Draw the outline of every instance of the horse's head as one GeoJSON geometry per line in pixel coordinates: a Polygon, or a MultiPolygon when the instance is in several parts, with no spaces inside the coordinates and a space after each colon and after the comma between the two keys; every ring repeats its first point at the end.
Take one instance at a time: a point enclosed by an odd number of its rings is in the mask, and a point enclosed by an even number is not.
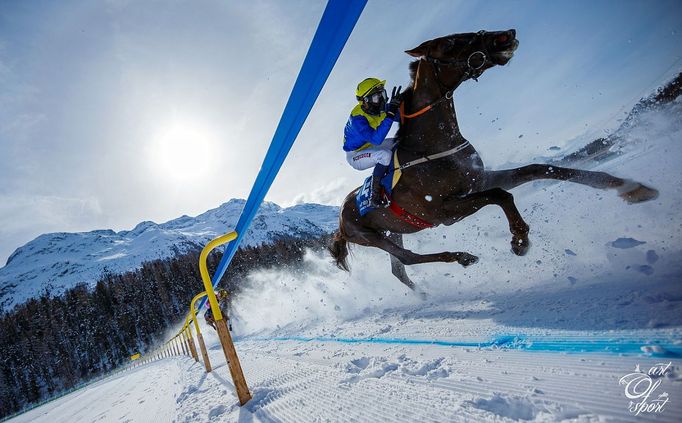
{"type": "Polygon", "coordinates": [[[453,71],[464,72],[459,82],[469,78],[477,78],[486,70],[496,65],[506,65],[512,57],[519,44],[514,29],[504,31],[467,33],[449,35],[424,42],[416,48],[405,51],[411,56],[421,58],[435,64],[445,72],[448,67],[453,71]]]}

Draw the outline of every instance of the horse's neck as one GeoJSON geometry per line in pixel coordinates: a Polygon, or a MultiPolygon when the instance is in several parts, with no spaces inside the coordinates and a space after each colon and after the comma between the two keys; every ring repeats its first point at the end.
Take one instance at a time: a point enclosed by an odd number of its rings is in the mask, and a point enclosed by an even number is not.
{"type": "MultiPolygon", "coordinates": [[[[432,109],[417,117],[407,119],[409,127],[405,139],[401,140],[401,147],[406,151],[428,154],[444,151],[455,147],[465,141],[461,135],[458,125],[453,100],[446,99],[436,105],[432,109]]],[[[426,61],[422,61],[416,72],[410,95],[406,102],[405,114],[413,114],[443,99],[449,88],[442,86],[438,81],[434,66],[426,61]]]]}

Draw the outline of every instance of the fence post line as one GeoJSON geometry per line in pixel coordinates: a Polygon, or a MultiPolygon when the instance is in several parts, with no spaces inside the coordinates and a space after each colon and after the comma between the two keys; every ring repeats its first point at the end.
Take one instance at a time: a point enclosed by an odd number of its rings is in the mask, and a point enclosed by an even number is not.
{"type": "Polygon", "coordinates": [[[190,354],[186,338],[185,333],[183,328],[180,333],[180,337],[181,343],[183,350],[184,354],[189,356],[190,354]]]}
{"type": "Polygon", "coordinates": [[[193,356],[196,362],[200,362],[198,357],[195,343],[192,335],[191,326],[188,326],[187,330],[190,349],[193,356]]]}
{"type": "Polygon", "coordinates": [[[176,335],[176,346],[178,353],[179,356],[183,355],[183,353],[182,346],[180,341],[179,336],[176,335]]]}
{"type": "Polygon", "coordinates": [[[190,313],[194,316],[194,320],[195,330],[197,334],[197,338],[200,348],[205,367],[207,373],[211,373],[212,369],[205,344],[203,338],[198,321],[196,317],[198,314],[195,306],[197,300],[208,294],[205,290],[194,297],[191,302],[190,309],[190,313]]]}
{"type": "Polygon", "coordinates": [[[189,347],[188,338],[187,339],[186,329],[183,328],[181,336],[182,341],[186,351],[186,355],[191,356],[191,351],[189,347]]]}
{"type": "Polygon", "coordinates": [[[208,298],[223,350],[233,381],[239,399],[240,405],[244,405],[252,398],[248,388],[238,356],[225,321],[220,310],[219,306],[208,271],[207,264],[208,253],[220,245],[227,243],[237,238],[237,233],[233,231],[212,240],[203,248],[200,255],[199,264],[200,272],[208,298]]]}
{"type": "Polygon", "coordinates": [[[200,332],[197,336],[198,342],[200,346],[205,367],[207,373],[210,373],[212,370],[211,364],[208,356],[204,341],[203,336],[200,332]]]}

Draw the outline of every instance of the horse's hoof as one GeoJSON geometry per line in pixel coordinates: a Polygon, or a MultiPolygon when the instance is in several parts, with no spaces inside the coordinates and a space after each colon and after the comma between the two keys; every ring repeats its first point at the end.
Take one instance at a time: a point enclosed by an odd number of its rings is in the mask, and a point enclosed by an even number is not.
{"type": "Polygon", "coordinates": [[[527,237],[521,238],[513,237],[511,243],[511,249],[514,254],[518,256],[524,256],[528,251],[530,247],[530,242],[527,237]]]}
{"type": "Polygon", "coordinates": [[[646,186],[640,183],[631,181],[627,181],[622,186],[618,188],[618,195],[628,203],[633,204],[652,200],[657,198],[659,194],[658,190],[646,186]]]}
{"type": "Polygon", "coordinates": [[[464,252],[460,252],[462,253],[455,253],[458,254],[457,262],[463,266],[463,267],[467,267],[472,264],[478,262],[478,257],[471,254],[464,252]]]}

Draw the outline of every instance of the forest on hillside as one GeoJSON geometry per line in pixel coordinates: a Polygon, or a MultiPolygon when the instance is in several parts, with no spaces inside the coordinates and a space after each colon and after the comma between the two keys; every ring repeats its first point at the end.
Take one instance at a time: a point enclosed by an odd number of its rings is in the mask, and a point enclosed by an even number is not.
{"type": "MultiPolygon", "coordinates": [[[[84,283],[71,288],[62,295],[53,296],[48,292],[17,306],[0,317],[0,418],[109,372],[127,363],[132,354],[149,351],[165,341],[164,336],[169,327],[178,323],[187,314],[190,300],[203,289],[198,267],[199,251],[168,259],[146,262],[138,270],[119,275],[105,274],[92,289],[84,283]]],[[[276,266],[291,266],[302,260],[306,249],[323,250],[329,241],[327,237],[312,239],[283,239],[256,247],[240,248],[219,284],[232,293],[231,298],[238,296],[241,281],[250,271],[276,266]]],[[[222,254],[214,253],[208,259],[209,274],[213,274],[222,254]]]]}

